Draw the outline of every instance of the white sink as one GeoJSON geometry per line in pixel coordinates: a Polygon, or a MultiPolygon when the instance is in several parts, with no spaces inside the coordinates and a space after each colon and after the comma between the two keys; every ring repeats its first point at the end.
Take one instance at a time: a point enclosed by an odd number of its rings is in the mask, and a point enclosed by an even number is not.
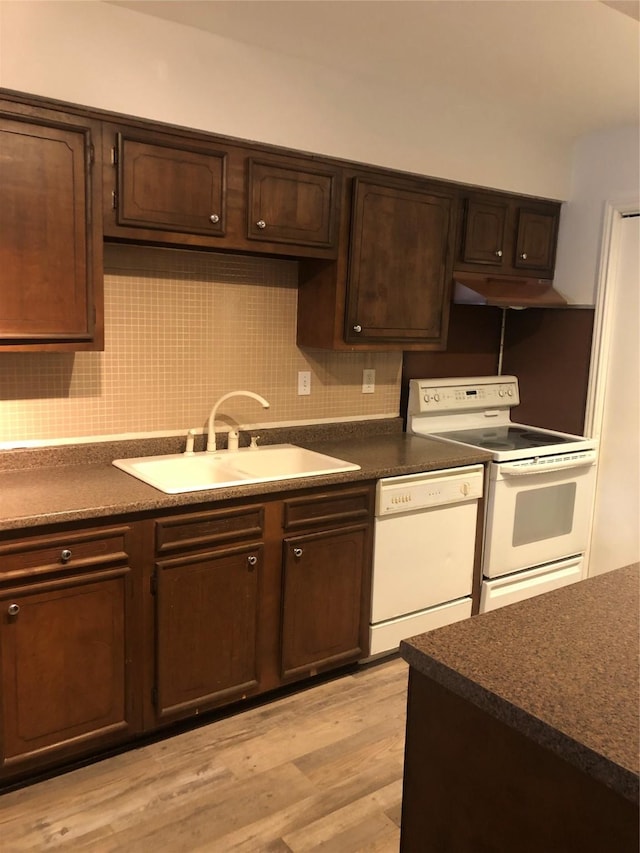
{"type": "Polygon", "coordinates": [[[234,451],[199,452],[192,455],[182,454],[156,456],[114,460],[113,465],[166,493],[171,494],[306,477],[357,470],[361,466],[293,445],[268,445],[257,449],[245,448],[234,451]]]}

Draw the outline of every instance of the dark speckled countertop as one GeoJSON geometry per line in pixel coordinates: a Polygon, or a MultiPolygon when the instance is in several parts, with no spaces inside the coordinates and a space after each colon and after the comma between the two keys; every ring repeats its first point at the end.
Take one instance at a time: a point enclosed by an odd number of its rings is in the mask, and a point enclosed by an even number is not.
{"type": "Polygon", "coordinates": [[[639,610],[640,570],[636,564],[409,639],[401,644],[401,654],[412,667],[536,741],[631,800],[638,801],[640,687],[639,682],[639,610]]]}
{"type": "Polygon", "coordinates": [[[375,480],[384,477],[466,465],[490,460],[489,453],[403,433],[400,419],[390,419],[389,423],[368,422],[307,428],[270,430],[262,439],[264,444],[293,443],[361,465],[360,471],[173,495],[165,494],[111,465],[112,459],[181,452],[184,447],[184,438],[136,441],[108,442],[64,448],[44,448],[0,451],[0,531],[26,529],[41,525],[167,510],[213,502],[337,484],[375,480]]]}

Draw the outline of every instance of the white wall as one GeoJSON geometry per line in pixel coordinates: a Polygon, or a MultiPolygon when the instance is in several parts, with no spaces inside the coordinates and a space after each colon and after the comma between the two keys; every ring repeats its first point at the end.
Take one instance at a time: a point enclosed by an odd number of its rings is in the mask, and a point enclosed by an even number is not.
{"type": "Polygon", "coordinates": [[[0,0],[0,86],[12,89],[285,146],[398,168],[443,178],[553,198],[568,198],[571,153],[569,144],[552,140],[523,114],[523,124],[515,124],[500,106],[448,91],[446,77],[416,95],[316,65],[93,0],[82,2],[0,0]]]}
{"type": "Polygon", "coordinates": [[[568,203],[563,206],[558,245],[555,285],[571,303],[594,305],[596,300],[596,288],[602,244],[605,208],[605,201],[627,202],[637,200],[640,195],[640,130],[637,125],[591,134],[577,141],[573,158],[573,171],[568,203]]]}

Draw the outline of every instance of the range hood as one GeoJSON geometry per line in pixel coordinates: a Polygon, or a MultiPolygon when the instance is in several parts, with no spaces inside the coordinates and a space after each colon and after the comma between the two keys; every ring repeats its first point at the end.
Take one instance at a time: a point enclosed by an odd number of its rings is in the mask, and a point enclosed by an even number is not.
{"type": "Polygon", "coordinates": [[[461,272],[454,272],[454,287],[453,302],[459,304],[469,304],[516,308],[535,307],[561,307],[567,305],[566,300],[554,289],[552,280],[523,277],[461,272]]]}

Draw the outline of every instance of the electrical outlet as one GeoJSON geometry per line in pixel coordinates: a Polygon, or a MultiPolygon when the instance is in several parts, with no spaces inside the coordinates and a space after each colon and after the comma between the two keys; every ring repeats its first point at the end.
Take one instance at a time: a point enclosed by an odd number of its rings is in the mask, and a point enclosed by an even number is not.
{"type": "Polygon", "coordinates": [[[297,391],[298,395],[310,395],[311,391],[311,371],[298,371],[298,389],[297,391]]]}
{"type": "Polygon", "coordinates": [[[363,369],[362,384],[362,393],[374,393],[375,389],[375,369],[363,369]]]}

